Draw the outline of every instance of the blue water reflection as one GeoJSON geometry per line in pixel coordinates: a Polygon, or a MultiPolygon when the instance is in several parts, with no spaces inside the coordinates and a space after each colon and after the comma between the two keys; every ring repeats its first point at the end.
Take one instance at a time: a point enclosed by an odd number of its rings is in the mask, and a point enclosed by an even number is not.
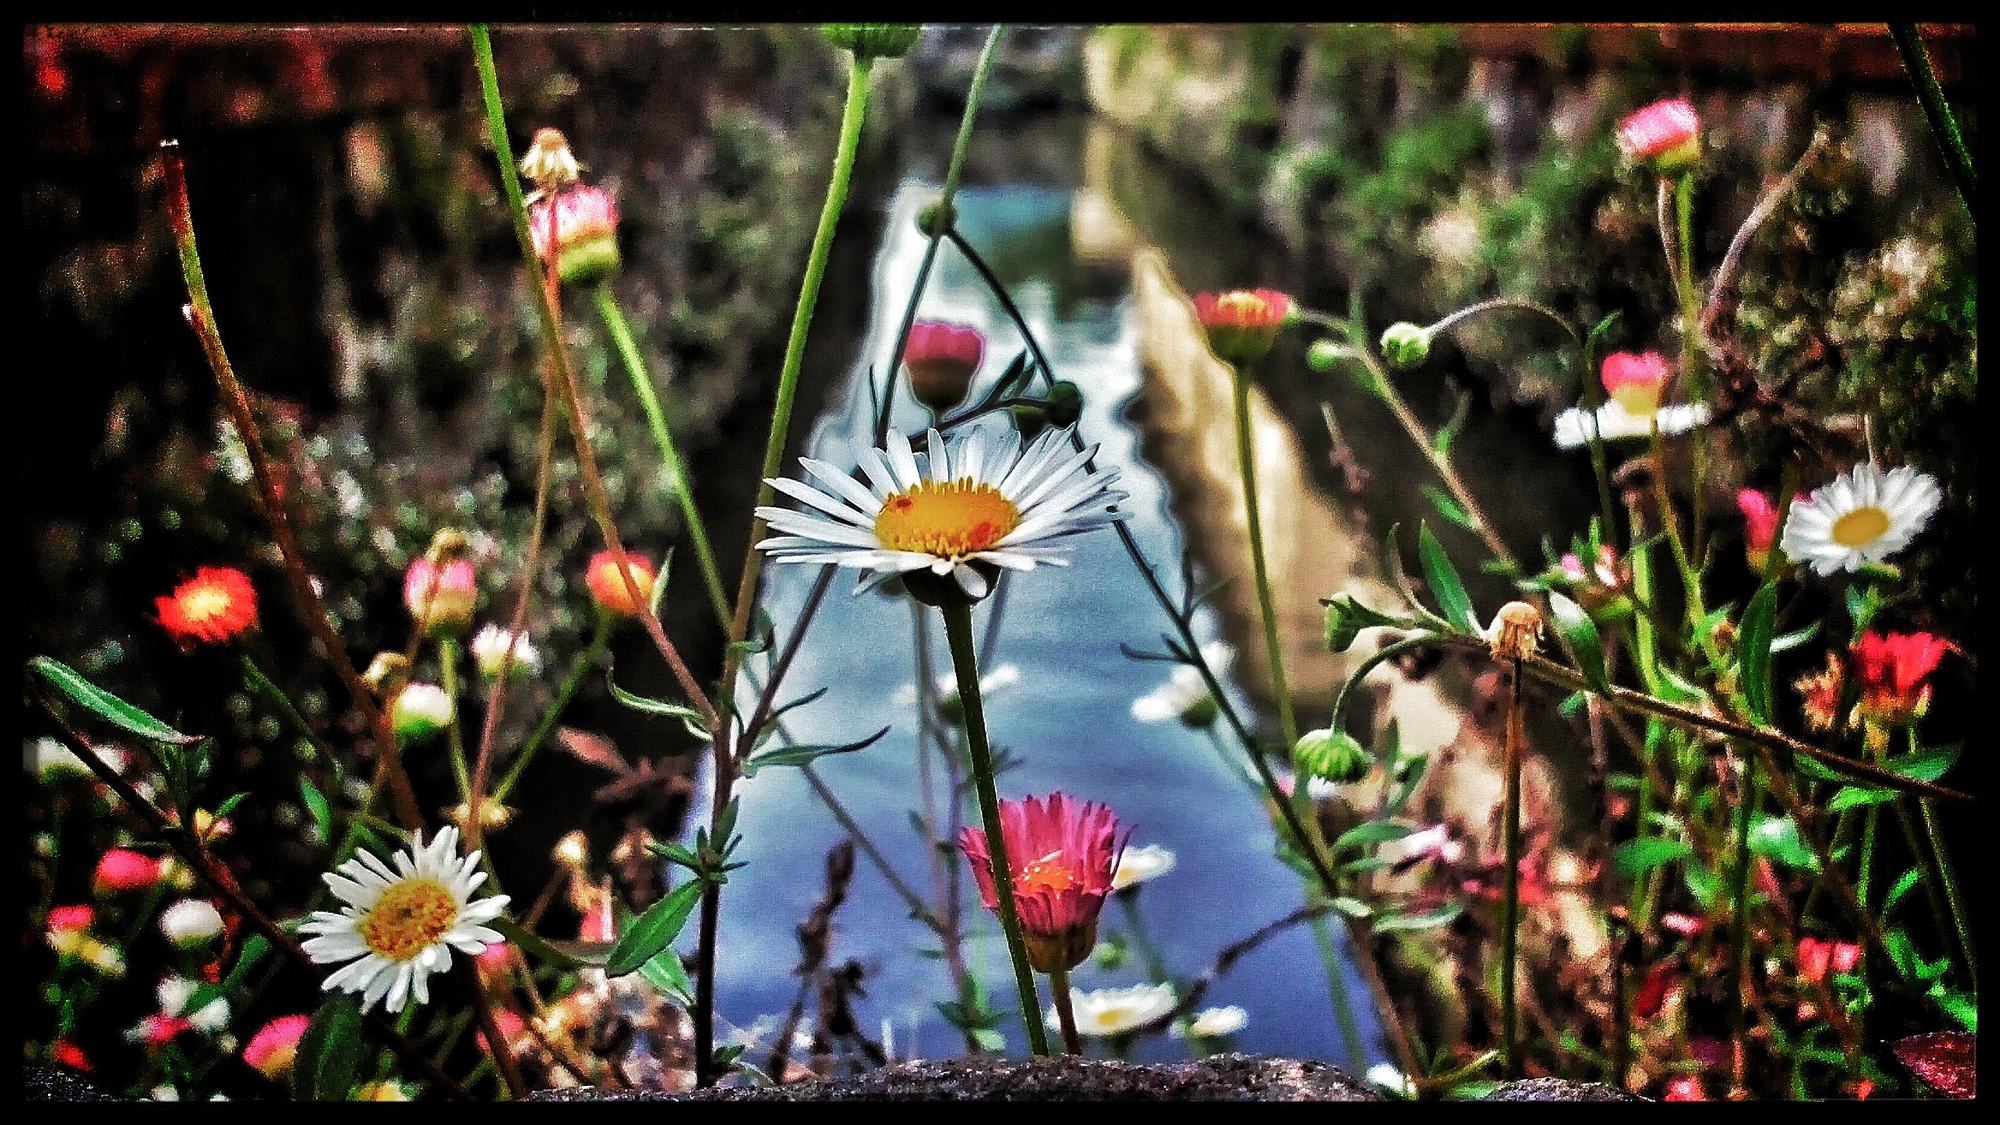
{"type": "MultiPolygon", "coordinates": [[[[987,700],[991,737],[1021,762],[998,780],[1003,798],[1060,789],[1110,806],[1137,830],[1132,843],[1165,845],[1179,865],[1138,892],[1147,930],[1169,969],[1189,980],[1209,966],[1219,950],[1303,904],[1300,879],[1273,857],[1273,834],[1257,799],[1242,782],[1240,750],[1227,765],[1208,736],[1174,722],[1142,723],[1131,704],[1167,680],[1171,665],[1128,660],[1119,644],[1157,650],[1168,622],[1114,533],[1073,537],[1072,565],[1012,576],[995,649],[985,671],[1014,664],[1021,679],[987,700]]],[[[1023,185],[961,192],[959,226],[970,242],[1019,274],[1013,295],[1060,377],[1076,382],[1084,393],[1083,435],[1100,446],[1099,464],[1121,467],[1134,535],[1169,591],[1181,591],[1182,532],[1169,515],[1164,482],[1138,455],[1138,434],[1120,415],[1142,381],[1129,296],[1067,298],[1061,317],[1051,281],[1064,267],[1037,270],[1035,257],[1066,250],[1070,192],[1023,185]]],[[[846,743],[891,724],[889,736],[865,751],[821,760],[819,774],[912,886],[929,887],[924,852],[909,813],[918,807],[915,708],[897,698],[917,677],[909,600],[851,593],[855,574],[843,571],[803,643],[782,697],[830,686],[825,698],[788,716],[791,737],[809,743],[846,743]]],[[[823,856],[844,834],[797,770],[773,768],[741,784],[742,861],[723,898],[718,1015],[740,1029],[762,1020],[761,1052],[796,992],[794,932],[822,891],[823,856]]],[[[889,1020],[897,1057],[955,1055],[963,1043],[932,1005],[953,995],[944,963],[918,954],[937,942],[863,857],[848,901],[836,917],[835,962],[856,957],[870,972],[856,1013],[870,1036],[889,1020]]],[[[1329,1005],[1328,983],[1311,929],[1297,926],[1239,961],[1208,993],[1203,1006],[1241,1005],[1250,1016],[1236,1049],[1323,1059],[1361,1069],[1383,1058],[1363,981],[1350,968],[1345,975],[1370,1058],[1347,1059],[1329,1005]]],[[[895,194],[873,272],[870,322],[846,390],[812,429],[810,454],[847,466],[872,438],[868,368],[885,365],[926,244],[914,220],[937,186],[907,179],[895,194]]],[[[1024,345],[973,269],[948,246],[941,252],[918,315],[974,325],[989,341],[975,399],[1024,345]]],[[[1014,1006],[1005,947],[967,879],[968,959],[996,1007],[1014,1006]]],[[[771,567],[767,603],[782,639],[794,625],[818,567],[771,567]]],[[[1079,991],[1144,982],[1144,959],[1135,956],[1114,972],[1087,962],[1073,974],[1079,991]]],[[[1186,1058],[1188,1044],[1160,1035],[1138,1045],[1132,1057],[1148,1061],[1186,1058]]],[[[901,390],[893,422],[907,432],[923,425],[928,415],[901,390]]],[[[950,671],[934,610],[932,675],[950,671]]],[[[1002,1023],[1012,1055],[1025,1053],[1019,1023],[1002,1023]]],[[[1194,623],[1198,638],[1215,640],[1217,624],[1205,611],[1194,623]]],[[[1116,904],[1105,909],[1105,931],[1128,927],[1116,904]]],[[[985,630],[991,599],[975,611],[975,628],[985,630]]]]}

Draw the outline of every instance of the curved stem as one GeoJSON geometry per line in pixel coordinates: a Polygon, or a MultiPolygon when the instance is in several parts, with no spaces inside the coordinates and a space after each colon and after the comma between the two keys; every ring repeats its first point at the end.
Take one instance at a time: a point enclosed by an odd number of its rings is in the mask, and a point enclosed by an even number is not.
{"type": "Polygon", "coordinates": [[[1581,347],[1582,341],[1573,325],[1558,313],[1544,305],[1523,298],[1499,297],[1477,303],[1450,314],[1425,329],[1426,334],[1434,334],[1450,328],[1463,321],[1486,312],[1501,309],[1516,309],[1541,314],[1561,326],[1569,336],[1573,344],[1581,347]]]}
{"type": "Polygon", "coordinates": [[[704,524],[694,504],[691,484],[674,442],[646,366],[607,279],[594,290],[594,303],[621,357],[671,481],[671,486],[681,510],[683,521],[695,549],[698,565],[719,623],[726,629],[730,620],[729,604],[704,524]]]}
{"type": "Polygon", "coordinates": [[[953,201],[960,179],[978,106],[998,43],[1006,27],[997,23],[991,29],[975,68],[937,209],[943,231],[928,231],[928,242],[897,333],[875,422],[874,442],[879,447],[885,443],[893,408],[896,380],[919,303],[934,264],[941,237],[954,232],[946,219],[951,216],[953,201]]]}
{"type": "Polygon", "coordinates": [[[1236,434],[1254,576],[1273,688],[1285,745],[1288,750],[1298,742],[1298,730],[1284,668],[1282,649],[1266,562],[1255,473],[1255,455],[1249,415],[1249,375],[1245,364],[1233,367],[1236,434]]]}
{"type": "Polygon", "coordinates": [[[965,716],[964,725],[973,768],[973,777],[984,824],[999,917],[1012,960],[1023,1018],[1032,1054],[1043,1056],[1050,1054],[1042,1024],[1041,1013],[1013,893],[1013,877],[1002,826],[983,711],[969,605],[956,603],[940,607],[945,622],[947,637],[965,716]]]}

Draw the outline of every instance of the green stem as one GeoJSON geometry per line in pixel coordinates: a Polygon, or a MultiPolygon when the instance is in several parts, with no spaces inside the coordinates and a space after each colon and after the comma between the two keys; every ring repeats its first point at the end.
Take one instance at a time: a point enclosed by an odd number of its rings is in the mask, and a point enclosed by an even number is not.
{"type": "Polygon", "coordinates": [[[1971,156],[1914,24],[1888,23],[1888,27],[1906,70],[1914,85],[1935,142],[1941,151],[1963,203],[1976,222],[1976,174],[1971,156]]]}
{"type": "MultiPolygon", "coordinates": [[[[1682,375],[1690,401],[1698,403],[1704,400],[1708,389],[1703,356],[1701,318],[1702,301],[1695,288],[1692,259],[1692,216],[1694,176],[1690,171],[1682,175],[1675,188],[1675,206],[1680,264],[1678,293],[1681,313],[1682,375]]],[[[1689,443],[1692,465],[1692,474],[1689,548],[1693,557],[1700,561],[1703,553],[1705,513],[1702,498],[1705,494],[1707,443],[1696,440],[1689,443]]],[[[1657,475],[1665,475],[1663,459],[1657,475]]]]}
{"type": "Polygon", "coordinates": [[[495,787],[489,800],[496,804],[502,803],[553,730],[569,701],[579,689],[589,670],[601,660],[608,643],[613,617],[599,613],[592,638],[585,650],[578,655],[533,732],[516,755],[513,764],[495,787]]]}
{"type": "Polygon", "coordinates": [[[919,303],[934,264],[940,241],[953,228],[944,219],[952,214],[952,205],[967,154],[976,113],[1004,25],[996,24],[991,29],[986,43],[976,64],[937,209],[940,229],[927,231],[928,242],[898,330],[875,423],[875,445],[880,446],[885,443],[893,408],[896,380],[919,303]]]}
{"type": "Polygon", "coordinates": [[[719,623],[727,629],[730,618],[729,604],[705,527],[694,503],[691,484],[672,437],[648,371],[625,318],[612,293],[608,280],[599,284],[594,293],[596,307],[620,355],[644,411],[682,513],[683,520],[695,549],[698,564],[719,623]]]}
{"type": "Polygon", "coordinates": [[[1973,990],[1977,991],[1977,970],[1976,947],[1972,940],[1968,919],[1952,864],[1942,835],[1937,826],[1932,799],[1920,797],[1918,801],[1926,834],[1934,853],[1965,959],[1973,990]]]}
{"type": "Polygon", "coordinates": [[[1063,1040],[1065,1053],[1080,1056],[1084,1053],[1073,1013],[1068,969],[1056,968],[1049,973],[1051,989],[1063,1040]]]}
{"type": "Polygon", "coordinates": [[[1504,886],[1501,969],[1502,1043],[1506,1075],[1517,1079],[1522,1071],[1518,1034],[1518,1017],[1516,999],[1517,941],[1519,903],[1520,823],[1520,779],[1523,730],[1521,698],[1523,671],[1518,657],[1514,662],[1512,690],[1506,730],[1503,806],[1504,886]]]}
{"type": "Polygon", "coordinates": [[[451,710],[447,725],[448,749],[451,766],[461,799],[467,803],[468,820],[476,818],[479,812],[470,808],[470,777],[465,755],[459,715],[460,689],[458,673],[459,650],[456,638],[445,636],[439,638],[439,659],[443,689],[450,701],[451,710]]]}
{"type": "Polygon", "coordinates": [[[1731,959],[1729,980],[1734,1000],[1732,1024],[1737,1058],[1741,1058],[1748,1049],[1746,1015],[1751,1000],[1747,961],[1748,942],[1751,929],[1748,910],[1748,886],[1752,857],[1749,846],[1749,829],[1761,792],[1756,779],[1757,761],[1747,757],[1741,762],[1743,770],[1735,837],[1736,865],[1733,890],[1731,959]]]}
{"type": "Polygon", "coordinates": [[[1284,742],[1288,749],[1298,742],[1298,732],[1283,662],[1283,654],[1265,557],[1255,473],[1255,455],[1250,422],[1248,363],[1233,366],[1236,433],[1254,574],[1266,649],[1284,742]]]}
{"type": "Polygon", "coordinates": [[[1002,827],[979,685],[979,673],[973,640],[970,605],[960,602],[940,606],[965,715],[964,726],[972,762],[975,787],[985,828],[1000,921],[1008,945],[1016,979],[1022,1015],[1032,1053],[1043,1057],[1050,1054],[1014,897],[1012,872],[1002,827]]]}
{"type": "Polygon", "coordinates": [[[1330,1002],[1339,1028],[1348,1065],[1353,1070],[1365,1070],[1368,1060],[1345,987],[1344,965],[1323,917],[1314,917],[1310,924],[1327,976],[1330,1002]]]}

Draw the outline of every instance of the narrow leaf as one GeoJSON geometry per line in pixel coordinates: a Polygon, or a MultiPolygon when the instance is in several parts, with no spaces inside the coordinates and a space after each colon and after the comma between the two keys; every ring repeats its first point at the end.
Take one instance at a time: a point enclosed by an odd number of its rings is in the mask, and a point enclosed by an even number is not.
{"type": "Polygon", "coordinates": [[[1432,910],[1418,913],[1380,917],[1373,923],[1373,928],[1377,933],[1424,930],[1447,924],[1454,920],[1463,910],[1462,904],[1451,903],[1432,910]]]}
{"type": "Polygon", "coordinates": [[[1391,821],[1372,821],[1355,827],[1341,834],[1334,842],[1335,851],[1350,847],[1358,847],[1373,843],[1385,842],[1400,839],[1411,834],[1413,829],[1406,825],[1391,821]]]}
{"type": "Polygon", "coordinates": [[[1460,631],[1477,635],[1482,631],[1474,615],[1470,599],[1457,572],[1445,551],[1425,524],[1420,523],[1418,542],[1419,556],[1429,584],[1442,609],[1445,620],[1460,631]]]}
{"type": "Polygon", "coordinates": [[[1613,851],[1614,868],[1622,878],[1634,879],[1652,869],[1678,860],[1692,853],[1692,847],[1684,841],[1652,837],[1641,837],[1619,844],[1613,851]]]}
{"type": "Polygon", "coordinates": [[[1445,491],[1433,485],[1424,485],[1423,491],[1440,515],[1449,522],[1465,530],[1477,533],[1480,527],[1470,514],[1458,501],[1445,491]]]}
{"type": "Polygon", "coordinates": [[[891,728],[887,726],[865,739],[844,745],[811,745],[786,747],[757,754],[744,763],[741,775],[746,778],[752,777],[758,769],[775,766],[803,766],[823,756],[855,752],[873,744],[887,734],[891,728]]]}
{"type": "Polygon", "coordinates": [[[608,976],[622,976],[635,971],[670,946],[684,926],[700,899],[703,885],[700,880],[690,880],[670,893],[643,913],[615,942],[606,962],[605,971],[608,976]]]}
{"type": "Polygon", "coordinates": [[[1882,908],[1882,915],[1885,919],[1903,897],[1922,880],[1924,873],[1922,867],[1911,867],[1894,885],[1885,899],[1882,908]]]}
{"type": "Polygon", "coordinates": [[[1855,785],[1850,785],[1839,790],[1828,803],[1826,811],[1835,813],[1843,811],[1849,808],[1869,806],[1894,800],[1898,795],[1898,790],[1855,785]]]}
{"type": "Polygon", "coordinates": [[[333,840],[331,810],[328,802],[308,777],[302,775],[299,780],[299,788],[302,801],[312,818],[318,841],[327,842],[333,840]]]}
{"type": "Polygon", "coordinates": [[[1548,598],[1555,625],[1568,640],[1584,676],[1598,694],[1610,694],[1601,637],[1591,617],[1580,605],[1560,592],[1549,591],[1548,598]]]}
{"type": "Polygon", "coordinates": [[[30,658],[27,666],[69,699],[119,728],[157,742],[179,745],[186,745],[203,741],[202,737],[183,734],[144,711],[97,687],[67,665],[45,656],[30,658]]]}
{"type": "Polygon", "coordinates": [[[1886,768],[1901,775],[1928,782],[1934,782],[1951,768],[1960,755],[1962,744],[1954,743],[1941,746],[1922,748],[1907,754],[1888,759],[1884,764],[1886,768]]]}
{"type": "Polygon", "coordinates": [[[531,955],[544,962],[566,970],[584,967],[587,962],[564,952],[532,931],[503,914],[486,923],[525,953],[531,955]]]}
{"type": "Polygon", "coordinates": [[[1775,583],[1767,582],[1759,588],[1746,607],[1739,628],[1737,644],[1737,655],[1740,668],[1739,686],[1746,709],[1760,725],[1771,725],[1774,713],[1771,680],[1771,659],[1776,611],[1777,589],[1775,583]]]}
{"type": "Polygon", "coordinates": [[[664,950],[641,966],[638,971],[640,977],[664,995],[690,1010],[694,1003],[694,990],[678,954],[670,948],[664,950]]]}
{"type": "Polygon", "coordinates": [[[643,712],[682,719],[706,731],[705,722],[700,712],[687,706],[635,695],[620,688],[607,676],[607,683],[614,697],[624,705],[643,712]]]}
{"type": "Polygon", "coordinates": [[[344,1101],[353,1085],[363,1053],[361,1038],[363,1013],[351,994],[340,992],[327,999],[313,1016],[298,1045],[292,1077],[295,1096],[300,1100],[323,1101],[344,1101]]]}

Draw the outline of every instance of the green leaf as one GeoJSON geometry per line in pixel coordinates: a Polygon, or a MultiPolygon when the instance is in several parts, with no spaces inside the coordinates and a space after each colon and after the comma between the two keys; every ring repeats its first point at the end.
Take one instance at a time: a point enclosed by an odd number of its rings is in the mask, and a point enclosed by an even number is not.
{"type": "Polygon", "coordinates": [[[654,853],[691,870],[699,870],[699,863],[695,855],[681,844],[654,840],[647,843],[647,848],[654,853]]]}
{"type": "Polygon", "coordinates": [[[252,934],[245,941],[238,956],[236,963],[222,983],[222,987],[225,991],[232,990],[242,985],[246,977],[272,948],[271,943],[262,934],[252,934]]]}
{"type": "Polygon", "coordinates": [[[509,942],[517,946],[523,953],[531,955],[544,962],[566,970],[584,967],[588,962],[564,952],[503,913],[486,924],[501,934],[509,942]]]}
{"type": "Polygon", "coordinates": [[[699,880],[690,880],[670,893],[643,913],[615,942],[606,962],[605,971],[608,976],[622,976],[637,970],[668,947],[676,939],[701,897],[703,883],[699,880]]]}
{"type": "Polygon", "coordinates": [[[1423,492],[1443,518],[1454,525],[1476,534],[1480,528],[1468,511],[1449,494],[1434,485],[1424,485],[1423,492]]]}
{"type": "Polygon", "coordinates": [[[1692,846],[1683,841],[1652,837],[1639,837],[1620,844],[1613,851],[1614,870],[1624,879],[1634,879],[1652,869],[1681,859],[1692,853],[1692,846]]]}
{"type": "Polygon", "coordinates": [[[1801,837],[1796,824],[1789,816],[1765,816],[1757,819],[1751,826],[1748,842],[1753,852],[1785,865],[1809,871],[1817,871],[1818,865],[1816,857],[1801,837]]]}
{"type": "Polygon", "coordinates": [[[1666,665],[1659,665],[1658,669],[1661,679],[1661,689],[1658,694],[1670,702],[1691,704],[1701,702],[1706,699],[1706,693],[1697,685],[1688,680],[1666,665]]]}
{"type": "Polygon", "coordinates": [[[1809,756],[1801,754],[1794,758],[1794,766],[1801,774],[1819,781],[1842,783],[1848,781],[1847,777],[1809,756]]]}
{"type": "Polygon", "coordinates": [[[1470,599],[1457,572],[1445,551],[1425,524],[1420,523],[1418,542],[1419,556],[1429,584],[1442,609],[1445,620],[1462,632],[1479,635],[1483,632],[1474,615],[1470,599]]]}
{"type": "Polygon", "coordinates": [[[1372,928],[1378,933],[1424,930],[1447,924],[1454,920],[1463,910],[1462,904],[1450,903],[1432,910],[1418,913],[1378,917],[1372,928]]]}
{"type": "Polygon", "coordinates": [[[712,741],[712,733],[707,730],[705,720],[700,712],[688,706],[652,699],[627,692],[620,688],[607,676],[607,683],[615,699],[629,707],[647,713],[682,719],[712,741]]]}
{"type": "Polygon", "coordinates": [[[1333,847],[1336,852],[1349,847],[1360,847],[1367,844],[1392,841],[1409,835],[1415,830],[1406,825],[1390,821],[1371,821],[1352,828],[1341,834],[1334,842],[1333,847]]]}
{"type": "Polygon", "coordinates": [[[49,657],[37,656],[27,661],[27,667],[71,700],[113,725],[144,738],[166,744],[187,745],[203,741],[203,737],[183,734],[144,711],[97,687],[66,665],[49,657]]]}
{"type": "Polygon", "coordinates": [[[1548,598],[1555,625],[1568,640],[1583,674],[1594,690],[1600,694],[1610,694],[1601,637],[1590,615],[1573,600],[1559,592],[1549,591],[1548,598]]]}
{"type": "Polygon", "coordinates": [[[1737,654],[1740,670],[1738,683],[1746,709],[1759,724],[1769,726],[1774,716],[1770,666],[1776,611],[1777,589],[1775,583],[1767,582],[1759,588],[1746,607],[1739,628],[1737,644],[1737,654]]]}
{"type": "Polygon", "coordinates": [[[1339,896],[1332,900],[1333,907],[1342,914],[1350,918],[1363,919],[1371,917],[1374,913],[1371,907],[1357,899],[1347,896],[1339,896]]]}
{"type": "Polygon", "coordinates": [[[873,744],[887,734],[891,728],[886,726],[868,738],[844,745],[810,745],[785,747],[756,754],[742,764],[741,776],[746,779],[753,777],[759,769],[776,766],[803,766],[823,756],[855,752],[873,744]]]}
{"type": "Polygon", "coordinates": [[[320,842],[329,842],[333,840],[331,811],[328,802],[308,777],[301,775],[299,781],[301,799],[311,817],[320,842]]]}
{"type": "Polygon", "coordinates": [[[680,1004],[685,1008],[692,1009],[694,1002],[694,990],[678,954],[670,948],[662,951],[639,967],[638,973],[644,980],[662,994],[680,1004]]]}
{"type": "MultiPolygon", "coordinates": [[[[1432,447],[1440,458],[1448,457],[1451,446],[1469,415],[1471,397],[1469,393],[1461,392],[1458,397],[1453,417],[1433,435],[1432,447]]],[[[1460,525],[1470,530],[1477,530],[1468,523],[1460,525]]],[[[1433,487],[1427,487],[1427,493],[1438,491],[1433,487]]],[[[1454,502],[1451,507],[1463,512],[1454,502]]],[[[1445,511],[1444,506],[1440,504],[1440,512],[1445,511]]],[[[1434,504],[1438,497],[1433,496],[1434,504]]]]}
{"type": "Polygon", "coordinates": [[[1886,768],[1896,773],[1922,781],[1934,782],[1950,769],[1960,755],[1962,744],[1954,743],[1941,746],[1920,748],[1912,752],[1889,759],[1883,763],[1886,768]]]}
{"type": "Polygon", "coordinates": [[[1946,1015],[1960,1024],[1966,1031],[1976,1035],[1977,1025],[1977,1006],[1975,997],[1963,993],[1947,989],[1939,988],[1932,991],[1932,997],[1946,1015]]]}
{"type": "Polygon", "coordinates": [[[1899,795],[1895,789],[1850,785],[1839,790],[1828,803],[1826,811],[1836,813],[1849,808],[1862,807],[1892,801],[1899,795]]]}
{"type": "Polygon", "coordinates": [[[212,816],[217,820],[224,818],[236,809],[250,795],[247,791],[234,794],[227,798],[213,811],[212,816]]]}
{"type": "Polygon", "coordinates": [[[1585,378],[1591,377],[1588,369],[1593,366],[1592,360],[1600,343],[1622,313],[1621,311],[1613,311],[1598,322],[1589,332],[1586,338],[1584,355],[1586,371],[1585,378]]]}
{"type": "Polygon", "coordinates": [[[736,1061],[744,1052],[746,1045],[741,1043],[717,1045],[712,1052],[713,1067],[714,1073],[723,1074],[734,1068],[736,1061]]]}
{"type": "Polygon", "coordinates": [[[1790,633],[1777,635],[1771,642],[1770,651],[1773,655],[1784,652],[1803,644],[1815,637],[1820,630],[1821,622],[1816,620],[1804,628],[1790,633]]]}
{"type": "Polygon", "coordinates": [[[1717,904],[1718,892],[1718,881],[1714,873],[1698,860],[1690,860],[1682,865],[1684,880],[1690,892],[1704,911],[1713,910],[1717,904]]]}
{"type": "Polygon", "coordinates": [[[352,1088],[364,1051],[361,1035],[364,1014],[354,998],[346,992],[340,992],[326,1000],[315,1013],[298,1044],[292,1076],[294,1095],[298,1100],[321,1101],[345,1101],[352,1088]]]}
{"type": "Polygon", "coordinates": [[[1913,867],[1904,873],[1894,885],[1884,900],[1881,911],[1885,919],[1903,897],[1922,880],[1925,871],[1920,867],[1913,867]]]}

